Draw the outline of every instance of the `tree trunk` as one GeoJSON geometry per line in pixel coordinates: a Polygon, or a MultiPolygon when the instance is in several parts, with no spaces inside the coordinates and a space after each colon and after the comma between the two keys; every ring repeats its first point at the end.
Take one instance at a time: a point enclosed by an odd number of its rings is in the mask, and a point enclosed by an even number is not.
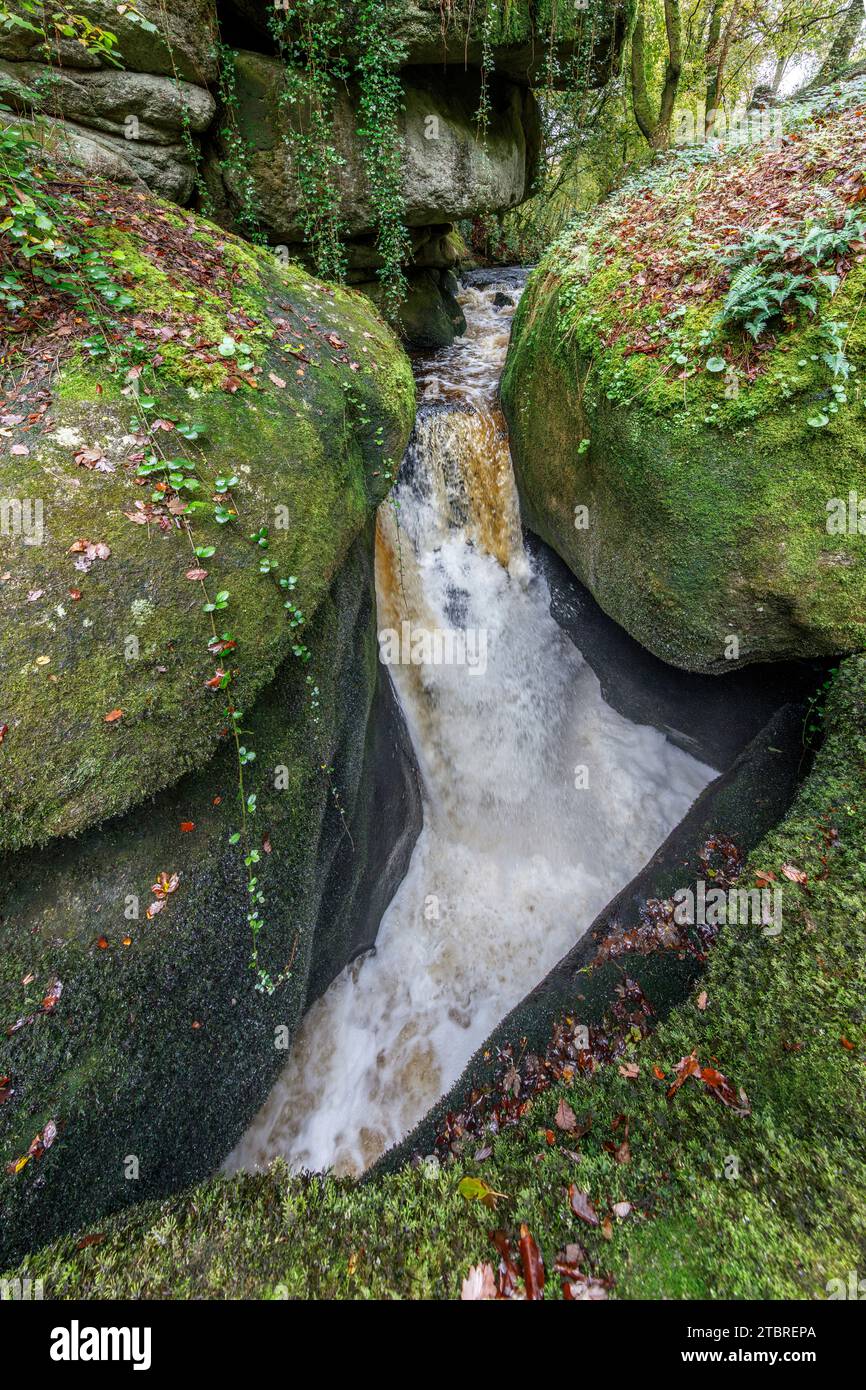
{"type": "MultiPolygon", "coordinates": [[[[733,0],[733,6],[722,36],[717,43],[713,83],[712,102],[710,98],[709,81],[707,95],[706,136],[708,138],[713,134],[719,102],[721,97],[722,81],[742,0],[733,0]]],[[[718,23],[721,24],[721,6],[718,23]]]]}
{"type": "Polygon", "coordinates": [[[665,149],[670,143],[670,131],[682,67],[682,32],[679,0],[664,0],[664,9],[668,48],[668,56],[662,93],[658,113],[654,110],[647,86],[645,58],[645,20],[643,4],[639,6],[632,37],[631,68],[632,104],[636,122],[645,139],[655,149],[665,149]]]}
{"type": "Polygon", "coordinates": [[[864,16],[864,0],[851,0],[843,16],[830,49],[813,85],[820,85],[831,80],[846,66],[859,36],[864,16]]]}
{"type": "Polygon", "coordinates": [[[719,95],[720,77],[719,65],[722,17],[726,0],[713,0],[713,6],[710,16],[708,35],[705,53],[706,81],[705,99],[706,121],[706,135],[709,136],[712,132],[719,95]]]}

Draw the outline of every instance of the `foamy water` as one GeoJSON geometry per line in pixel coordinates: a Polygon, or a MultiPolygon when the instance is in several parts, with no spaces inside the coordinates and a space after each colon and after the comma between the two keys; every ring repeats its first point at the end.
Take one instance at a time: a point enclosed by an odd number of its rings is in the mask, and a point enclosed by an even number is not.
{"type": "Polygon", "coordinates": [[[377,532],[377,585],[380,643],[406,658],[435,633],[465,635],[463,648],[452,642],[449,661],[392,665],[391,669],[424,779],[424,826],[405,879],[382,921],[375,952],[349,966],[310,1010],[270,1097],[225,1165],[227,1170],[262,1167],[279,1154],[294,1168],[359,1173],[409,1130],[449,1086],[490,1031],[583,934],[601,908],[639,869],[716,774],[650,728],[634,725],[603,702],[597,678],[550,616],[547,583],[533,571],[522,546],[516,492],[495,389],[507,346],[511,309],[493,307],[496,286],[462,293],[468,335],[419,369],[419,421],[391,503],[381,507],[377,532]]]}

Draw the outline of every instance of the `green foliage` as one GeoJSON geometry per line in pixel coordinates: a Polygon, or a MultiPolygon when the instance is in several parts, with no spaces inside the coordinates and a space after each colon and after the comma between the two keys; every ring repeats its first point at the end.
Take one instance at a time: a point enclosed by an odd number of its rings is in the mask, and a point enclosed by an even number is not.
{"type": "Polygon", "coordinates": [[[360,89],[360,121],[358,130],[363,142],[364,160],[376,217],[376,245],[383,262],[379,275],[384,287],[384,307],[390,317],[395,318],[406,292],[403,264],[410,258],[411,246],[404,219],[405,205],[402,189],[401,147],[398,135],[398,118],[404,102],[399,70],[405,51],[403,44],[394,38],[392,32],[394,0],[358,0],[357,37],[360,51],[357,66],[360,89]]]}
{"type": "Polygon", "coordinates": [[[333,124],[338,87],[354,78],[359,85],[359,128],[376,229],[376,248],[382,261],[378,274],[385,290],[384,305],[390,317],[395,318],[407,287],[402,269],[412,250],[405,226],[402,187],[402,150],[397,126],[404,99],[399,71],[406,50],[395,36],[396,0],[356,0],[351,15],[315,0],[289,0],[285,7],[272,12],[269,23],[285,66],[280,102],[290,110],[286,138],[298,181],[304,234],[317,271],[328,279],[342,280],[346,269],[346,230],[341,211],[340,171],[343,163],[334,139],[333,124]],[[348,59],[345,48],[350,37],[355,58],[348,59]]]}
{"type": "Polygon", "coordinates": [[[346,229],[342,218],[339,176],[343,163],[333,137],[333,117],[338,88],[349,76],[349,63],[339,50],[343,21],[339,12],[320,7],[315,0],[289,0],[284,9],[273,10],[268,21],[284,65],[283,82],[279,95],[280,104],[288,109],[286,142],[296,175],[300,198],[303,233],[316,271],[329,280],[344,280],[346,265],[344,244],[346,229]]]}
{"type": "MultiPolygon", "coordinates": [[[[13,312],[23,308],[28,296],[28,282],[35,278],[50,290],[70,295],[77,308],[93,320],[100,304],[118,310],[131,306],[132,300],[113,278],[102,252],[88,245],[84,233],[72,235],[60,224],[38,160],[39,143],[31,134],[15,125],[0,126],[0,301],[13,312]]],[[[8,109],[0,106],[0,117],[8,109]]]]}
{"type": "Polygon", "coordinates": [[[255,244],[263,244],[266,240],[261,230],[260,213],[255,183],[250,166],[250,148],[238,125],[235,56],[234,50],[220,42],[217,46],[219,66],[218,94],[221,106],[222,120],[219,133],[224,145],[225,153],[221,161],[221,167],[230,177],[239,203],[238,222],[245,236],[255,244]]]}
{"type": "Polygon", "coordinates": [[[750,231],[737,249],[724,259],[732,272],[730,286],[719,319],[722,325],[743,326],[756,341],[789,305],[805,309],[814,315],[817,311],[821,289],[834,293],[840,281],[835,274],[821,273],[820,267],[849,254],[866,236],[866,224],[856,212],[849,209],[841,226],[835,227],[813,223],[805,228],[775,230],[761,229],[750,231]]]}

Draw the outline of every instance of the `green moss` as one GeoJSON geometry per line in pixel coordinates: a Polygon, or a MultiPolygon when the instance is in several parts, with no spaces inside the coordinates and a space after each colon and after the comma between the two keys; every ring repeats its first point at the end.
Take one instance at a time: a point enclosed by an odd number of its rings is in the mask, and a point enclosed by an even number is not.
{"type": "MultiPolygon", "coordinates": [[[[412,427],[414,388],[408,360],[363,296],[328,290],[296,267],[280,268],[272,258],[155,201],[135,197],[127,230],[102,229],[103,242],[121,253],[135,307],[120,322],[121,333],[150,342],[132,321],[173,326],[177,336],[159,345],[164,360],[154,381],[147,371],[141,386],[156,396],[159,415],[204,425],[197,444],[163,433],[167,454],[195,460],[203,499],[213,494],[216,478],[236,474],[238,521],[222,527],[202,512],[191,524],[195,544],[218,546],[207,566],[209,587],[231,593],[223,623],[239,642],[233,697],[242,708],[257,697],[297,639],[286,618],[278,576],[296,575],[295,600],[309,621],[393,476],[412,427]],[[212,348],[227,334],[249,342],[259,388],[220,389],[232,369],[212,348]],[[187,289],[174,236],[181,221],[185,256],[191,220],[213,273],[213,288],[187,289]],[[259,574],[260,551],[249,535],[268,526],[276,575],[259,574]],[[145,242],[136,228],[150,210],[153,239],[145,242]],[[180,337],[192,301],[196,309],[191,340],[180,337]],[[212,363],[190,347],[199,338],[211,345],[212,363]]],[[[21,436],[29,453],[0,460],[0,496],[40,500],[45,515],[43,544],[14,537],[0,590],[0,722],[10,727],[0,750],[0,849],[80,831],[167,786],[214,753],[224,721],[224,697],[204,687],[215,670],[206,645],[211,632],[200,587],[184,577],[194,558],[183,530],[137,525],[129,518],[150,492],[135,481],[134,401],[122,392],[122,381],[80,347],[61,365],[46,426],[21,436]],[[70,548],[81,539],[105,543],[112,553],[82,574],[70,548]],[[75,452],[97,444],[104,453],[108,472],[76,465],[75,452]],[[122,708],[123,720],[106,726],[105,714],[122,708]],[[140,645],[130,656],[129,637],[140,645]]]]}
{"type": "Polygon", "coordinates": [[[290,657],[243,723],[258,757],[246,780],[258,799],[251,844],[269,843],[258,872],[266,899],[260,947],[262,965],[276,976],[291,962],[289,981],[271,997],[255,991],[241,853],[228,845],[238,822],[236,765],[225,739],[217,756],[142,808],[72,840],[0,860],[4,888],[0,933],[0,1076],[10,1076],[14,1095],[0,1110],[0,1245],[7,1253],[140,1199],[210,1175],[256,1111],[285,1060],[275,1029],[291,1039],[311,990],[320,991],[368,937],[378,895],[384,902],[406,867],[419,811],[406,796],[396,828],[383,815],[373,737],[387,738],[389,767],[406,755],[397,725],[387,723],[375,637],[371,522],[367,523],[318,610],[307,639],[314,654],[307,666],[290,657]],[[58,1125],[57,1145],[35,1165],[11,1175],[5,1166],[23,1155],[49,1119],[58,1125]],[[162,871],[180,878],[163,911],[147,920],[152,884],[162,871]],[[38,1009],[55,980],[62,981],[61,997],[50,1015],[38,1009]],[[138,1178],[129,1180],[127,1156],[138,1159],[138,1178]],[[35,1013],[30,1022],[9,1034],[8,1026],[35,1013]]]}
{"type": "MultiPolygon", "coordinates": [[[[695,210],[691,189],[697,178],[709,207],[732,162],[720,157],[703,167],[656,171],[641,198],[630,188],[554,247],[533,276],[518,311],[502,389],[525,516],[534,530],[555,547],[608,613],[661,658],[691,670],[723,671],[740,662],[854,652],[866,645],[866,573],[862,533],[829,534],[828,507],[861,483],[866,445],[866,410],[861,379],[866,368],[866,263],[855,263],[832,300],[825,293],[816,316],[803,312],[754,353],[743,338],[719,333],[718,250],[687,241],[695,210]],[[829,323],[839,324],[850,371],[846,403],[833,400],[834,378],[827,360],[829,323]],[[636,206],[654,230],[653,265],[665,261],[667,279],[650,294],[642,217],[623,224],[623,210],[636,206]],[[722,352],[738,376],[708,371],[705,363],[722,352]],[[589,527],[576,529],[575,507],[589,507],[589,527]]],[[[759,178],[767,152],[758,148],[732,157],[740,180],[754,167],[759,178]]]]}
{"type": "MultiPolygon", "coordinates": [[[[494,1222],[514,1236],[525,1220],[541,1247],[549,1272],[557,1251],[578,1240],[588,1251],[583,1267],[614,1278],[613,1296],[624,1298],[824,1298],[828,1281],[862,1265],[866,1243],[866,1166],[859,1137],[866,1087],[863,1064],[866,1034],[863,1009],[866,854],[866,657],[844,664],[827,701],[827,740],[790,813],[751,855],[746,876],[773,871],[784,886],[783,932],[772,939],[750,926],[725,928],[701,982],[706,1008],[693,995],[633,1051],[640,1073],[629,1081],[613,1066],[539,1097],[519,1125],[492,1139],[492,1157],[458,1162],[438,1172],[408,1167],[363,1183],[289,1176],[277,1166],[267,1176],[216,1181],[99,1226],[105,1243],[79,1251],[74,1235],[31,1257],[19,1272],[43,1279],[49,1297],[456,1297],[471,1264],[496,1258],[487,1234],[494,1222]],[[747,1093],[752,1113],[738,1116],[692,1079],[667,1101],[675,1064],[694,1049],[747,1093]],[[613,1225],[610,1239],[570,1214],[566,1193],[569,1182],[588,1192],[601,1216],[624,1200],[634,1209],[613,1225]],[[504,1196],[495,1214],[457,1194],[463,1173],[480,1176],[504,1196]],[[561,1097],[593,1126],[579,1142],[556,1130],[554,1118],[561,1097]],[[618,1164],[604,1144],[622,1133],[626,1116],[631,1161],[618,1164]],[[806,889],[783,878],[782,865],[792,864],[808,875],[806,889]]],[[[559,1281],[549,1274],[546,1296],[559,1296],[559,1281]]]]}

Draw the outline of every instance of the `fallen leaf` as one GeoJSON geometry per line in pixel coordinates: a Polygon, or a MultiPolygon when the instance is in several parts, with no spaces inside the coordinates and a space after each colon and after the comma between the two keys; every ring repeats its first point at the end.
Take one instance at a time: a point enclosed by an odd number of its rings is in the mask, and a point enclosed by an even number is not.
{"type": "Polygon", "coordinates": [[[184,821],[180,823],[180,829],[181,833],[189,833],[195,830],[195,822],[189,821],[184,821]]]}
{"type": "Polygon", "coordinates": [[[81,1239],[77,1244],[76,1249],[82,1250],[88,1247],[101,1244],[105,1238],[104,1234],[91,1234],[81,1239]]]}
{"type": "Polygon", "coordinates": [[[158,875],[156,880],[150,889],[157,898],[164,899],[171,894],[176,891],[179,884],[179,876],[176,872],[170,875],[163,871],[158,875]]]}
{"type": "Polygon", "coordinates": [[[470,1267],[467,1277],[463,1279],[461,1289],[461,1301],[471,1301],[495,1300],[497,1296],[497,1288],[493,1269],[489,1262],[470,1267]]]}
{"type": "Polygon", "coordinates": [[[108,939],[104,936],[100,936],[96,942],[98,949],[104,950],[108,948],[109,944],[108,939]]]}
{"type": "Polygon", "coordinates": [[[199,581],[204,579],[208,576],[208,571],[202,568],[192,568],[186,572],[186,579],[193,581],[199,581]]]}
{"type": "Polygon", "coordinates": [[[695,1051],[681,1059],[674,1068],[677,1078],[667,1092],[667,1098],[671,1100],[690,1075],[700,1072],[700,1065],[697,1059],[697,1053],[695,1051]]]}
{"type": "Polygon", "coordinates": [[[706,1010],[708,1002],[708,995],[706,991],[701,991],[696,1001],[698,1009],[702,1011],[706,1010]]]}
{"type": "Polygon", "coordinates": [[[276,387],[283,389],[286,387],[286,381],[273,372],[269,372],[269,379],[276,387]]]}
{"type": "Polygon", "coordinates": [[[781,871],[784,877],[793,882],[801,884],[806,884],[808,880],[807,874],[800,869],[790,864],[784,864],[781,871]]]}
{"type": "Polygon", "coordinates": [[[539,1249],[526,1224],[522,1222],[520,1227],[519,1248],[526,1290],[527,1301],[537,1301],[542,1299],[545,1280],[544,1263],[539,1249]]]}
{"type": "Polygon", "coordinates": [[[612,1209],[615,1216],[620,1220],[625,1219],[633,1209],[632,1203],[626,1201],[622,1201],[614,1204],[612,1209]]]}
{"type": "Polygon", "coordinates": [[[587,1194],[577,1189],[574,1184],[570,1184],[568,1190],[569,1203],[574,1214],[591,1226],[599,1226],[599,1219],[593,1206],[587,1194]]]}
{"type": "Polygon", "coordinates": [[[618,1068],[619,1074],[628,1079],[634,1079],[638,1077],[639,1073],[639,1064],[632,1062],[622,1065],[618,1068]]]}
{"type": "Polygon", "coordinates": [[[572,1109],[565,1099],[561,1098],[556,1112],[555,1121],[557,1128],[565,1132],[573,1132],[577,1127],[576,1117],[572,1109]]]}
{"type": "Polygon", "coordinates": [[[108,723],[112,723],[122,718],[124,711],[121,709],[114,709],[104,716],[104,722],[108,723]]]}
{"type": "Polygon", "coordinates": [[[480,1201],[494,1210],[498,1199],[506,1198],[507,1194],[495,1191],[482,1178],[466,1176],[458,1183],[457,1192],[468,1201],[480,1201]]]}

